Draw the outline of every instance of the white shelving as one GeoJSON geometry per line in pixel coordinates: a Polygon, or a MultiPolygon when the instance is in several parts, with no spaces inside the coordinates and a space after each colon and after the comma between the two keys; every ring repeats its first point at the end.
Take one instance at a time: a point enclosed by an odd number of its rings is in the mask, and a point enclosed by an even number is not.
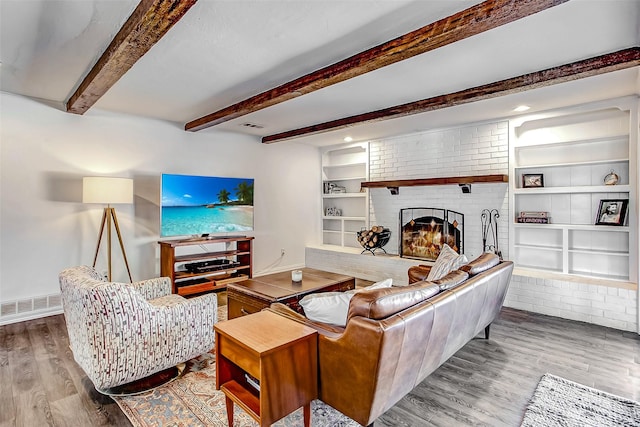
{"type": "Polygon", "coordinates": [[[519,268],[570,276],[583,276],[592,280],[637,282],[638,267],[636,201],[637,188],[636,139],[630,130],[635,107],[602,103],[592,108],[585,107],[578,110],[526,117],[510,121],[510,240],[512,259],[519,268]],[[625,226],[595,225],[600,201],[607,199],[629,199],[625,226]],[[515,221],[520,211],[543,211],[549,213],[551,224],[522,224],[515,221]],[[543,174],[543,187],[523,188],[523,174],[543,174]],[[604,185],[603,180],[613,170],[619,177],[618,185],[604,185]]]}
{"type": "MultiPolygon", "coordinates": [[[[563,186],[547,188],[525,188],[527,189],[519,188],[514,190],[514,194],[527,194],[531,195],[540,194],[554,194],[587,193],[612,193],[614,189],[616,193],[627,193],[631,190],[629,185],[616,185],[615,187],[602,185],[603,186],[583,186],[567,187],[563,186]]],[[[536,169],[542,169],[541,167],[536,169]]]]}
{"type": "Polygon", "coordinates": [[[328,147],[322,152],[322,240],[323,244],[353,247],[359,247],[357,242],[355,233],[368,226],[368,193],[366,189],[361,191],[360,184],[368,179],[369,167],[368,142],[328,147]],[[339,210],[340,215],[326,215],[330,207],[339,210]],[[330,185],[342,187],[345,192],[331,192],[330,185]]]}

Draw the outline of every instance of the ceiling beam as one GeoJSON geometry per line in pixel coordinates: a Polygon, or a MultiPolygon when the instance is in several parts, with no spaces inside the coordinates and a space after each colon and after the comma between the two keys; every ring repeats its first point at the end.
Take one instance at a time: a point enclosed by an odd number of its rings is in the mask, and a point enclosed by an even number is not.
{"type": "Polygon", "coordinates": [[[640,65],[640,47],[633,47],[627,49],[519,76],[455,92],[374,111],[263,137],[262,143],[272,143],[346,128],[367,123],[371,123],[403,117],[512,94],[571,81],[633,67],[640,65]]]}
{"type": "Polygon", "coordinates": [[[185,126],[186,131],[198,131],[260,110],[332,85],[386,66],[490,30],[563,3],[569,0],[488,0],[411,32],[284,84],[212,113],[189,122],[185,126]]]}
{"type": "Polygon", "coordinates": [[[153,45],[161,39],[175,23],[179,21],[197,0],[141,0],[137,7],[121,28],[97,62],[82,81],[76,90],[66,103],[66,111],[82,115],[101,98],[153,45]]]}

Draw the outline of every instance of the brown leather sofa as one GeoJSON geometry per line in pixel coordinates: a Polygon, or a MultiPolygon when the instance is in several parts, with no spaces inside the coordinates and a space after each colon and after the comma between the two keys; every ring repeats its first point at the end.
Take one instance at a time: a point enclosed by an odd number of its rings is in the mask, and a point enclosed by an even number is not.
{"type": "Polygon", "coordinates": [[[318,351],[319,355],[319,397],[323,401],[362,425],[370,425],[468,342],[484,330],[488,338],[488,327],[498,315],[503,303],[513,270],[513,262],[501,261],[495,254],[485,254],[435,283],[420,281],[407,286],[386,288],[359,292],[351,299],[345,328],[311,321],[282,304],[274,304],[268,309],[316,328],[319,333],[318,351]]]}

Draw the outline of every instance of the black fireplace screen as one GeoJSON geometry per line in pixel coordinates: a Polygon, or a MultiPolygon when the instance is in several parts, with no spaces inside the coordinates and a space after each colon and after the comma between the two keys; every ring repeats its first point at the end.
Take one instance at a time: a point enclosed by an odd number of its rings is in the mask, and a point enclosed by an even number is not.
{"type": "Polygon", "coordinates": [[[400,245],[399,252],[401,257],[431,260],[436,260],[444,244],[448,245],[458,253],[463,253],[464,229],[464,215],[454,211],[436,208],[406,208],[400,210],[400,245]]]}

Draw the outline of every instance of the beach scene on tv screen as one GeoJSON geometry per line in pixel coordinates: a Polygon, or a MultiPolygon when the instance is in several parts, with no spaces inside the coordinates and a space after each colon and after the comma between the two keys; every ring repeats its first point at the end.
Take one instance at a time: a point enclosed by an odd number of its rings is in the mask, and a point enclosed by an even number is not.
{"type": "Polygon", "coordinates": [[[161,236],[196,235],[216,233],[239,232],[253,230],[253,200],[254,180],[247,178],[236,178],[162,174],[161,190],[161,236]]]}

